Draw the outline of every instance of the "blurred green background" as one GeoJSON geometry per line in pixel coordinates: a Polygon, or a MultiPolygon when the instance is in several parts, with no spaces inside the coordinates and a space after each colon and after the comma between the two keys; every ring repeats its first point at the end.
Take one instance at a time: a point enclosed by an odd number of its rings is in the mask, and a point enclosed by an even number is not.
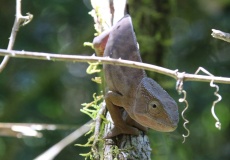
{"type": "MultiPolygon", "coordinates": [[[[148,0],[138,1],[130,0],[129,6],[141,52],[143,61],[172,69],[194,73],[200,65],[215,75],[230,77],[230,44],[211,37],[211,29],[215,28],[230,33],[230,0],[210,0],[148,0]]],[[[45,123],[74,125],[79,127],[90,119],[79,111],[82,103],[92,101],[92,94],[99,91],[98,86],[91,81],[92,76],[85,73],[88,63],[70,63],[11,58],[7,66],[0,75],[0,121],[16,123],[45,123]]],[[[222,128],[219,132],[215,127],[215,121],[210,112],[212,103],[216,97],[212,94],[215,90],[209,87],[209,83],[191,82],[184,82],[184,88],[187,92],[187,99],[190,107],[185,116],[191,121],[188,125],[191,133],[184,144],[182,144],[182,134],[187,134],[182,125],[184,120],[180,119],[178,130],[172,133],[161,133],[150,130],[149,135],[152,147],[153,159],[164,160],[184,159],[189,160],[202,160],[207,159],[211,160],[230,159],[230,111],[229,106],[230,102],[229,95],[230,85],[220,84],[220,93],[223,98],[221,102],[217,104],[216,113],[222,123],[222,128]]],[[[93,20],[87,13],[91,10],[89,0],[52,0],[46,1],[32,0],[22,0],[22,11],[24,15],[29,12],[34,15],[33,21],[19,30],[14,49],[18,50],[86,55],[92,55],[93,50],[88,47],[83,47],[83,42],[92,41],[94,32],[93,20]]],[[[35,138],[27,137],[19,139],[12,137],[0,136],[0,159],[9,160],[22,160],[34,158],[72,132],[74,128],[69,130],[43,131],[43,138],[35,138]]],[[[14,20],[15,10],[15,1],[1,0],[0,5],[0,48],[7,48],[8,40],[14,20]]],[[[85,143],[87,139],[83,137],[64,149],[55,159],[83,159],[78,153],[87,152],[90,148],[75,147],[74,143],[85,143]]],[[[166,76],[148,72],[150,76],[158,81],[177,101],[181,97],[175,90],[175,80],[166,76]]],[[[180,111],[183,111],[184,104],[179,104],[180,111]]]]}

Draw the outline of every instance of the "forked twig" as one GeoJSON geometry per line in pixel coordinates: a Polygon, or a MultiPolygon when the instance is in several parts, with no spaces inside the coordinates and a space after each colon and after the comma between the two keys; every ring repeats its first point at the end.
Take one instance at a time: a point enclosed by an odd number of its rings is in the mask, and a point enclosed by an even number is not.
{"type": "MultiPolygon", "coordinates": [[[[12,28],[11,34],[10,36],[8,45],[7,50],[12,50],[14,45],[17,33],[20,27],[20,26],[24,26],[30,22],[32,20],[33,16],[32,14],[28,13],[27,12],[27,16],[22,16],[21,11],[21,0],[16,0],[16,14],[14,24],[12,28]]],[[[0,74],[2,71],[5,67],[9,60],[10,56],[6,55],[2,61],[0,65],[0,74]]]]}

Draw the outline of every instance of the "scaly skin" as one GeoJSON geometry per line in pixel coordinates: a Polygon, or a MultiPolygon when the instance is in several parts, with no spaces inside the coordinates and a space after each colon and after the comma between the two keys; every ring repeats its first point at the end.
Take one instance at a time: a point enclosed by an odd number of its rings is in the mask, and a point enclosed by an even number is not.
{"type": "MultiPolygon", "coordinates": [[[[150,78],[147,77],[144,70],[121,66],[104,64],[103,66],[105,74],[106,83],[109,91],[106,93],[105,98],[106,104],[109,111],[114,122],[114,127],[104,138],[110,138],[122,134],[129,134],[138,135],[139,133],[138,128],[145,131],[149,128],[163,132],[167,132],[174,131],[176,128],[179,120],[177,104],[160,85],[150,78]],[[128,114],[124,120],[122,117],[120,107],[123,107],[128,114]]],[[[131,18],[129,15],[125,15],[108,33],[108,31],[99,36],[94,39],[94,45],[96,52],[100,51],[100,55],[104,51],[104,57],[110,57],[116,59],[130,60],[140,62],[142,62],[137,44],[136,37],[133,28],[131,18]]]]}

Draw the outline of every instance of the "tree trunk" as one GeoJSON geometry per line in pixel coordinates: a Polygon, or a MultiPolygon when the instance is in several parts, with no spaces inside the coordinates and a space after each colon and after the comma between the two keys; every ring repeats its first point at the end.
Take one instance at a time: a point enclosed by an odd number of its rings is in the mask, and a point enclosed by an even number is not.
{"type": "MultiPolygon", "coordinates": [[[[104,160],[112,160],[116,159],[121,160],[136,160],[140,159],[147,160],[151,160],[150,155],[151,157],[151,149],[148,137],[143,131],[140,131],[140,132],[139,136],[125,135],[120,135],[111,139],[106,139],[104,143],[104,160]]],[[[112,125],[114,124],[110,123],[105,126],[105,130],[104,133],[106,133],[114,126],[112,125]]],[[[108,111],[107,114],[106,119],[110,121],[112,121],[110,115],[108,111]]]]}
{"type": "MultiPolygon", "coordinates": [[[[106,139],[101,143],[99,136],[99,130],[104,127],[97,127],[95,137],[94,147],[92,151],[94,152],[93,158],[99,160],[117,160],[115,159],[122,160],[137,160],[141,159],[146,160],[151,160],[150,156],[151,154],[151,150],[149,140],[145,133],[141,131],[140,132],[139,136],[125,135],[120,135],[115,137],[111,139],[106,139]]],[[[94,11],[92,15],[94,18],[96,29],[100,32],[109,28],[125,15],[127,7],[126,9],[126,0],[94,0],[91,1],[94,11]]],[[[113,123],[107,123],[104,128],[104,133],[106,133],[113,128],[113,123]]],[[[113,122],[108,111],[106,114],[106,119],[111,122],[113,122]]]]}

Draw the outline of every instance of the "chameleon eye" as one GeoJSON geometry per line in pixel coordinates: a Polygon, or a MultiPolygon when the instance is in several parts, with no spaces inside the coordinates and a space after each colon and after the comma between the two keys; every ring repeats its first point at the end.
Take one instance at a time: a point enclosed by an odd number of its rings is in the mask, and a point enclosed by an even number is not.
{"type": "Polygon", "coordinates": [[[148,111],[150,115],[155,116],[160,114],[162,110],[161,107],[160,103],[157,101],[151,101],[148,105],[148,111]]]}
{"type": "Polygon", "coordinates": [[[154,109],[158,108],[160,104],[156,101],[151,101],[149,104],[149,109],[154,109]]]}
{"type": "Polygon", "coordinates": [[[157,108],[157,105],[155,104],[151,104],[152,106],[152,108],[157,108]]]}

